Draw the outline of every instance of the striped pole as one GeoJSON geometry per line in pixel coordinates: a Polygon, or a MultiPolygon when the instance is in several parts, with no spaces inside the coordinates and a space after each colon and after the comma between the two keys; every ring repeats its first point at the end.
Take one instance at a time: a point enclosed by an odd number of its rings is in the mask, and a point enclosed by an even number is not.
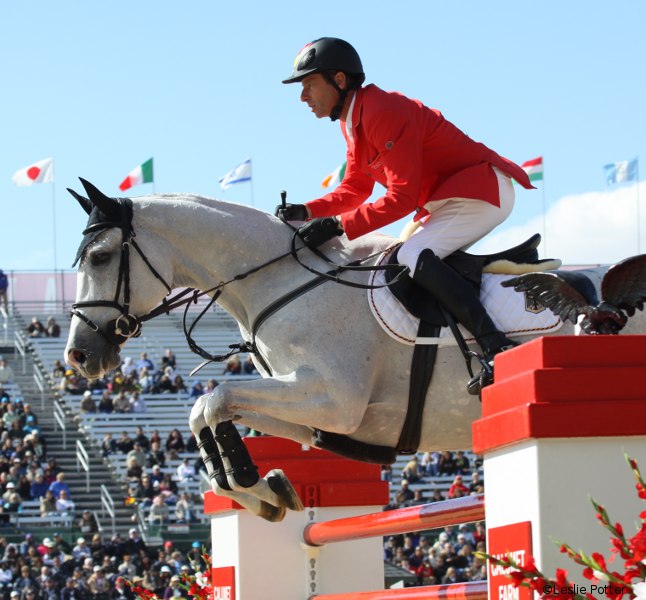
{"type": "Polygon", "coordinates": [[[305,529],[303,535],[304,541],[311,546],[320,546],[328,543],[397,534],[403,532],[413,532],[471,522],[484,520],[485,516],[483,495],[458,498],[437,503],[409,507],[388,511],[309,524],[305,529]]]}
{"type": "Polygon", "coordinates": [[[488,600],[487,581],[476,581],[446,585],[438,585],[410,588],[334,594],[325,594],[313,596],[309,600],[488,600]]]}

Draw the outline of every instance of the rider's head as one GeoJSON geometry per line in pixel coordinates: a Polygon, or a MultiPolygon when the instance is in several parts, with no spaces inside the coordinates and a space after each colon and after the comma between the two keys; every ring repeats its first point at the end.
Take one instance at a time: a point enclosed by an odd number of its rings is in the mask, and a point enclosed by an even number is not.
{"type": "Polygon", "coordinates": [[[338,38],[324,37],[307,44],[298,54],[294,62],[292,75],[283,81],[284,84],[302,82],[303,86],[301,97],[318,117],[329,116],[334,122],[341,114],[349,91],[360,87],[365,79],[362,63],[356,50],[347,42],[338,38]]]}

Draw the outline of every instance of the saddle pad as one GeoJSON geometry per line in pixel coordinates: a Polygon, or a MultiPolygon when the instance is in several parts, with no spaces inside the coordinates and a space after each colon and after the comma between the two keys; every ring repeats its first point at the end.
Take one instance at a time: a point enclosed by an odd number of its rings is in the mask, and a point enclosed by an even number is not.
{"type": "MultiPolygon", "coordinates": [[[[510,288],[503,288],[500,283],[515,276],[490,273],[484,273],[481,288],[480,299],[497,327],[506,334],[513,337],[534,336],[554,332],[561,328],[563,322],[548,309],[526,298],[525,294],[519,293],[510,288]]],[[[387,287],[368,289],[368,302],[372,313],[377,321],[387,334],[400,342],[408,345],[436,343],[440,346],[455,345],[456,341],[448,327],[442,328],[439,338],[431,338],[417,339],[419,319],[410,314],[400,302],[391,293],[387,287]]],[[[370,280],[370,286],[385,286],[384,271],[373,271],[370,280]]],[[[467,343],[474,340],[473,335],[460,325],[460,329],[467,343]]],[[[392,247],[380,257],[377,264],[381,264],[392,250],[392,247]]]]}

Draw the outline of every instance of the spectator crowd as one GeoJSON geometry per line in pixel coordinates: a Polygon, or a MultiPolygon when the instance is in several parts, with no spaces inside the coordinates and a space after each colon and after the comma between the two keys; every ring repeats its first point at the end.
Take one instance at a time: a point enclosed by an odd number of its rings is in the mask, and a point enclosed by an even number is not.
{"type": "MultiPolygon", "coordinates": [[[[486,551],[486,533],[484,523],[478,523],[473,526],[446,527],[439,532],[410,533],[384,538],[384,560],[410,573],[416,585],[445,584],[481,580],[487,577],[486,563],[474,554],[486,551]]],[[[484,493],[484,484],[479,471],[483,460],[477,456],[469,457],[465,451],[451,452],[426,452],[420,457],[414,454],[401,470],[401,479],[399,485],[393,493],[391,503],[384,509],[389,510],[396,508],[438,502],[470,495],[484,493]]],[[[393,480],[391,467],[383,466],[381,478],[390,482],[393,480]]]]}
{"type": "Polygon", "coordinates": [[[131,600],[135,598],[129,583],[135,584],[163,599],[190,597],[180,584],[183,575],[189,576],[205,568],[201,544],[195,541],[185,553],[175,547],[172,541],[165,541],[161,547],[151,547],[146,544],[137,528],[131,528],[125,540],[118,532],[105,541],[100,534],[94,534],[89,542],[83,535],[73,543],[68,543],[59,533],[40,539],[28,532],[20,543],[9,543],[5,537],[0,537],[0,600],[131,600]]]}
{"type": "MultiPolygon", "coordinates": [[[[88,381],[59,360],[55,361],[51,376],[62,394],[82,395],[84,401],[81,409],[85,412],[121,413],[128,412],[146,412],[145,401],[141,398],[141,394],[172,394],[185,393],[194,398],[212,391],[218,386],[218,381],[212,377],[204,384],[198,380],[191,385],[186,382],[178,367],[175,355],[171,349],[166,349],[158,368],[146,352],[142,352],[138,360],[126,357],[121,365],[112,372],[99,379],[88,381]]],[[[249,355],[244,361],[235,355],[229,358],[222,372],[223,376],[253,375],[258,373],[249,355]]]]}

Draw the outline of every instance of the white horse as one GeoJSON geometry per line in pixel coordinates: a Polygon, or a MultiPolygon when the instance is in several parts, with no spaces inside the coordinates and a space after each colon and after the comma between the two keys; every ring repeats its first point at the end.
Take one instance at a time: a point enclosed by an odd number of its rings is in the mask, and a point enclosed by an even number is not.
{"type": "MultiPolygon", "coordinates": [[[[254,360],[262,379],[240,382],[231,379],[197,401],[190,414],[190,428],[196,435],[216,493],[226,495],[268,520],[281,520],[286,508],[298,510],[303,507],[286,477],[278,469],[259,477],[232,422],[311,446],[314,431],[340,434],[355,442],[390,448],[396,447],[407,409],[412,348],[386,334],[369,309],[365,291],[328,281],[298,295],[271,315],[263,314],[271,303],[312,280],[314,276],[289,255],[294,232],[281,220],[254,208],[192,195],[152,195],[125,201],[106,197],[92,185],[82,180],[89,199],[72,192],[91,216],[79,251],[78,292],[64,359],[87,378],[97,378],[120,365],[119,349],[140,328],[139,318],[154,310],[171,289],[184,287],[221,292],[216,301],[237,320],[244,341],[253,342],[254,360]]],[[[480,416],[480,403],[465,391],[466,372],[462,355],[456,345],[440,346],[421,424],[420,451],[470,448],[472,422],[480,416]]],[[[395,242],[391,237],[374,233],[352,242],[340,237],[321,249],[338,264],[381,252],[395,242]]],[[[325,272],[331,267],[307,248],[298,253],[305,263],[325,272]]],[[[370,273],[357,272],[344,275],[354,282],[367,283],[370,273]]],[[[605,269],[587,272],[597,288],[605,269]]],[[[564,322],[559,334],[574,334],[573,326],[564,322]]],[[[635,331],[644,332],[643,317],[635,318],[635,331]]],[[[516,339],[527,341],[538,334],[516,339]]]]}

